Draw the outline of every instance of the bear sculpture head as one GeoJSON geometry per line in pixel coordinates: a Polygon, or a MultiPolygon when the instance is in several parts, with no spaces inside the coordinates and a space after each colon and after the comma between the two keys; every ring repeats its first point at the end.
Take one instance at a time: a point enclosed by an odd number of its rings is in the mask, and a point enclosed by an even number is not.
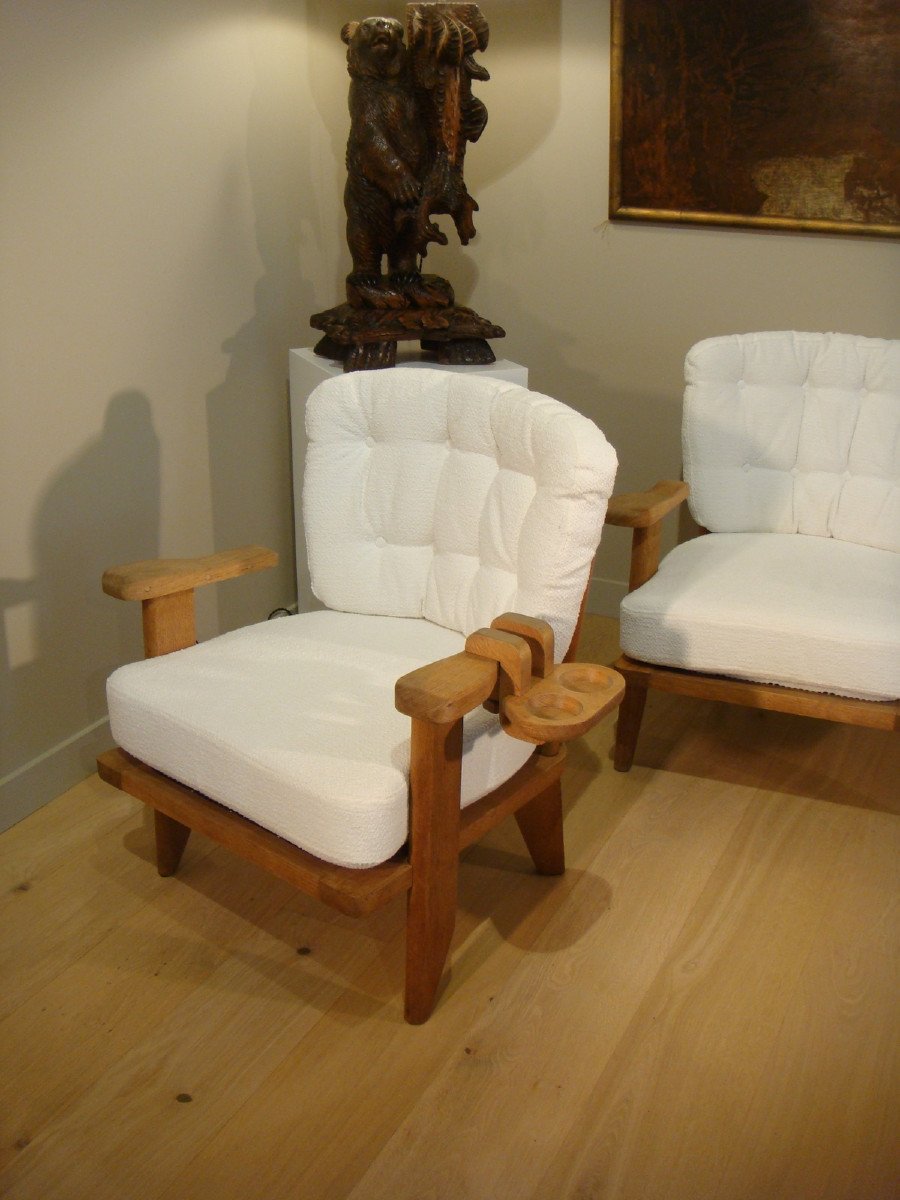
{"type": "Polygon", "coordinates": [[[401,74],[406,65],[407,57],[403,27],[400,22],[392,18],[370,17],[360,21],[350,21],[341,30],[341,38],[348,47],[347,60],[349,74],[355,78],[394,78],[401,74]]]}

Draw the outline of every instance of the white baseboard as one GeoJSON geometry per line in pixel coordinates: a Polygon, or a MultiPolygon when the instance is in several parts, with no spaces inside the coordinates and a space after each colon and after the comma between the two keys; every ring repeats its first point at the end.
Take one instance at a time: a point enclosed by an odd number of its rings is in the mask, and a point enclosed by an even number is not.
{"type": "Polygon", "coordinates": [[[112,741],[108,718],[104,717],[49,749],[0,780],[0,833],[86,778],[96,770],[95,756],[111,747],[112,741]]]}

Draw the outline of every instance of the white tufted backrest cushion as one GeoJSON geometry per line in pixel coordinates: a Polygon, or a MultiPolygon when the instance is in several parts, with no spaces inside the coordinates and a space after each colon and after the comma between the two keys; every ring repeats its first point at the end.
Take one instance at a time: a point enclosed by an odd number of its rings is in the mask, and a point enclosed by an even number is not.
{"type": "Polygon", "coordinates": [[[713,532],[795,532],[833,538],[896,551],[900,550],[900,342],[842,334],[764,332],[711,338],[696,344],[687,355],[683,432],[684,475],[691,488],[691,509],[697,521],[713,532]]]}
{"type": "Polygon", "coordinates": [[[308,444],[303,487],[304,522],[313,592],[330,609],[361,613],[424,618],[467,634],[509,609],[548,619],[554,627],[560,657],[570,642],[618,465],[614,452],[594,423],[555,400],[510,383],[422,367],[352,373],[323,382],[309,396],[306,417],[308,444]]]}

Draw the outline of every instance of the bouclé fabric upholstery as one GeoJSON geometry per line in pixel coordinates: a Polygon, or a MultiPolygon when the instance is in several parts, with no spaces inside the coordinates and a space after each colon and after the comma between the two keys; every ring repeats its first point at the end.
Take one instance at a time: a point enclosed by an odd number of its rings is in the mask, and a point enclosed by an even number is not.
{"type": "MultiPolygon", "coordinates": [[[[483,377],[424,368],[355,373],[322,383],[308,399],[308,450],[304,480],[304,518],[313,589],[327,609],[257,624],[191,648],[121,668],[107,683],[111,722],[117,744],[135,756],[326,861],[352,867],[368,867],[392,857],[407,839],[410,722],[393,707],[396,679],[417,667],[463,650],[466,635],[508,609],[544,618],[554,626],[560,658],[572,636],[615,476],[616,456],[594,423],[549,397],[483,377]]],[[[465,719],[461,804],[469,805],[511,777],[535,749],[504,734],[496,716],[479,708],[465,719]]]]}
{"type": "Polygon", "coordinates": [[[698,344],[687,354],[683,428],[684,477],[690,486],[690,506],[695,519],[710,532],[676,547],[663,561],[657,574],[622,602],[622,647],[629,656],[651,663],[868,699],[888,700],[900,697],[900,342],[841,334],[765,332],[712,338],[698,344]]]}

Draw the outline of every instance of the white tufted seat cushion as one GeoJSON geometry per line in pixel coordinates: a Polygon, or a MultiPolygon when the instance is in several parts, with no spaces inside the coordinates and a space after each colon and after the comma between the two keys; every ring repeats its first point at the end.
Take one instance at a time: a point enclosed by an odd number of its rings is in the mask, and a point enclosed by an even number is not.
{"type": "MultiPolygon", "coordinates": [[[[424,620],[337,613],[328,610],[264,622],[232,632],[185,650],[121,667],[109,678],[108,691],[112,730],[116,742],[136,757],[327,861],[353,867],[374,865],[391,857],[407,838],[410,720],[395,710],[393,692],[396,679],[419,666],[463,650],[464,636],[424,620]]],[[[479,707],[465,720],[462,805],[472,803],[515,773],[535,748],[503,734],[497,718],[479,707]]]]}
{"type": "MultiPolygon", "coordinates": [[[[394,684],[401,674],[462,650],[466,634],[512,608],[553,624],[560,658],[571,638],[614,481],[616,455],[593,423],[554,400],[508,383],[422,368],[352,374],[323,383],[308,399],[304,515],[314,591],[330,610],[262,623],[169,655],[123,667],[112,675],[107,686],[113,736],[125,751],[327,861],[356,868],[391,858],[407,837],[410,721],[394,708],[394,684]]],[[[502,732],[497,718],[478,708],[465,721],[462,804],[469,804],[510,778],[534,750],[502,732]]]]}
{"type": "Polygon", "coordinates": [[[641,661],[818,691],[877,700],[900,698],[900,554],[805,534],[708,534],[679,545],[665,557],[656,576],[624,599],[621,609],[621,645],[626,654],[641,661]]]}
{"type": "Polygon", "coordinates": [[[633,658],[663,665],[876,700],[900,697],[900,424],[900,343],[840,334],[765,332],[706,339],[687,354],[683,431],[684,472],[694,516],[710,533],[675,548],[664,560],[657,575],[622,601],[622,647],[633,658]]]}

